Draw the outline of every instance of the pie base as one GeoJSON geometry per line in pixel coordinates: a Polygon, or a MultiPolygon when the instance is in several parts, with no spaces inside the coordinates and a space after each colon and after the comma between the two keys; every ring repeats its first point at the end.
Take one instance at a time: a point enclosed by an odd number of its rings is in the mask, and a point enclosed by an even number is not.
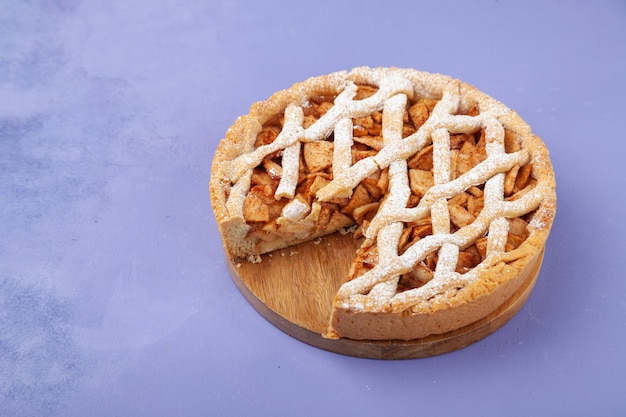
{"type": "Polygon", "coordinates": [[[376,359],[407,359],[434,356],[463,348],[488,336],[509,321],[524,305],[533,289],[543,258],[543,251],[536,258],[535,264],[530,267],[519,288],[494,311],[481,319],[458,329],[441,334],[435,334],[412,340],[356,340],[344,338],[329,339],[322,336],[327,330],[335,295],[346,276],[358,244],[350,234],[346,235],[336,233],[313,242],[308,242],[262,256],[262,262],[253,264],[246,261],[232,261],[226,255],[226,262],[232,279],[252,307],[272,324],[289,335],[307,344],[329,351],[349,356],[376,359]]]}

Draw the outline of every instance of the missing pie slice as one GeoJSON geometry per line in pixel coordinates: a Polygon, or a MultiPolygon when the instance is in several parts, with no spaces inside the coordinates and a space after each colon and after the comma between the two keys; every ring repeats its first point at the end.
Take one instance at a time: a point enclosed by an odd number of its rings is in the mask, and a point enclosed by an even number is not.
{"type": "Polygon", "coordinates": [[[336,295],[326,337],[365,340],[411,340],[455,330],[480,319],[495,311],[539,268],[556,209],[555,178],[546,146],[515,112],[471,86],[450,77],[408,69],[363,67],[309,79],[252,106],[248,115],[238,118],[218,146],[213,161],[210,185],[211,203],[228,258],[259,262],[260,255],[346,229],[362,242],[354,255],[349,273],[336,295]]]}

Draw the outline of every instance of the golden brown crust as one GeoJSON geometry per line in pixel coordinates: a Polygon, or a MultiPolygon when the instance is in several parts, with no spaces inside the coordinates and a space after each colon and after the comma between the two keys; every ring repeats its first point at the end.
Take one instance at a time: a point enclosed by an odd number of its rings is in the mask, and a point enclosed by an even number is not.
{"type": "MultiPolygon", "coordinates": [[[[475,131],[478,125],[488,132],[488,160],[480,167],[490,178],[511,168],[506,187],[512,189],[518,170],[524,170],[525,178],[532,177],[533,185],[519,193],[519,204],[495,203],[498,211],[490,214],[488,209],[475,222],[484,222],[483,229],[467,227],[453,233],[445,224],[448,215],[437,221],[436,210],[432,208],[434,234],[430,251],[447,249],[439,255],[445,257],[455,253],[449,242],[465,246],[476,239],[476,230],[485,230],[500,216],[525,216],[528,234],[514,250],[496,250],[498,243],[489,243],[491,253],[469,273],[461,274],[452,270],[435,272],[435,277],[422,287],[403,292],[386,288],[398,281],[396,275],[407,269],[382,262],[369,272],[344,285],[337,294],[327,337],[342,337],[373,340],[402,339],[408,340],[450,331],[481,319],[495,310],[524,283],[529,273],[539,266],[556,209],[555,179],[547,148],[515,112],[472,86],[446,76],[407,69],[362,67],[352,70],[309,79],[252,106],[248,115],[238,118],[218,146],[214,157],[210,187],[211,202],[226,252],[232,258],[241,257],[253,260],[263,253],[313,239],[348,226],[354,221],[340,214],[324,225],[305,229],[300,218],[291,223],[286,215],[283,228],[272,226],[274,234],[264,239],[262,234],[252,232],[243,212],[244,200],[250,188],[250,173],[254,166],[255,140],[267,122],[279,115],[284,115],[286,125],[303,126],[297,108],[307,106],[312,96],[339,96],[351,83],[374,85],[389,96],[384,99],[383,135],[387,149],[343,169],[345,178],[338,174],[316,194],[320,204],[302,203],[312,214],[323,202],[352,195],[355,185],[375,171],[388,168],[403,172],[395,161],[406,159],[401,148],[423,137],[437,136],[447,141],[446,134],[441,135],[442,126],[449,131],[475,131]],[[401,124],[393,127],[407,102],[415,96],[444,102],[435,107],[432,120],[407,140],[400,137],[401,124]],[[517,148],[500,157],[509,145],[503,137],[504,133],[515,135],[517,148]],[[452,109],[458,114],[467,114],[474,108],[480,108],[481,117],[450,116],[452,109]],[[403,100],[391,99],[403,95],[403,100]],[[440,238],[447,233],[451,238],[440,238]]],[[[376,245],[390,246],[379,234],[394,236],[392,224],[419,218],[423,206],[405,210],[406,202],[397,199],[395,191],[389,191],[388,198],[381,203],[369,203],[379,212],[362,232],[376,245]]],[[[449,194],[451,179],[445,159],[432,169],[437,190],[421,198],[426,205],[431,197],[433,203],[449,194]]],[[[391,254],[396,264],[416,265],[426,254],[416,245],[406,254],[391,254]]],[[[506,234],[506,223],[488,234],[506,234]]],[[[405,186],[392,178],[392,188],[401,189],[405,186]]],[[[467,187],[460,180],[455,187],[467,187]]],[[[498,181],[488,187],[498,189],[498,181]]],[[[281,196],[291,195],[286,189],[281,196]]],[[[419,149],[416,144],[411,152],[419,149]]]]}
{"type": "MultiPolygon", "coordinates": [[[[510,263],[500,262],[482,276],[481,280],[459,289],[451,288],[441,292],[439,296],[424,300],[407,311],[400,312],[357,310],[335,303],[328,332],[325,336],[331,338],[341,337],[359,340],[411,340],[450,332],[476,322],[492,313],[511,297],[516,291],[537,273],[543,258],[543,247],[525,247],[517,254],[520,258],[510,263]]],[[[538,236],[532,240],[541,240],[538,236]]]]}

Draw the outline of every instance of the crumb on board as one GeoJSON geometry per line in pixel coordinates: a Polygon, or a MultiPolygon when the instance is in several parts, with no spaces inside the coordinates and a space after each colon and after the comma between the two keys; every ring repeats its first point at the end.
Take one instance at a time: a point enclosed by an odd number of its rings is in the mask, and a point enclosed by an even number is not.
{"type": "Polygon", "coordinates": [[[339,232],[340,234],[344,235],[352,233],[354,233],[358,227],[356,224],[345,228],[340,229],[339,232]]]}
{"type": "Polygon", "coordinates": [[[260,255],[251,255],[246,259],[251,263],[261,263],[262,261],[262,259],[260,255]]]}

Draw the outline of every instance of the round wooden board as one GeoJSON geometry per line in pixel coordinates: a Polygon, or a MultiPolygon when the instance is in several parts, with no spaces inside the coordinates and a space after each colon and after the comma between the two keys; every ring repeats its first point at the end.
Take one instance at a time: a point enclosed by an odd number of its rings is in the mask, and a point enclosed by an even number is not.
{"type": "Polygon", "coordinates": [[[350,234],[344,235],[338,233],[263,256],[261,263],[226,260],[232,279],[250,304],[266,319],[280,329],[298,340],[325,350],[351,356],[376,359],[406,359],[433,356],[453,351],[467,346],[484,338],[495,331],[511,319],[525,303],[533,289],[541,264],[541,259],[528,278],[514,294],[494,312],[480,320],[459,329],[446,333],[413,340],[366,341],[347,339],[327,339],[320,335],[326,332],[331,313],[334,296],[348,272],[351,260],[358,245],[350,234]]]}

